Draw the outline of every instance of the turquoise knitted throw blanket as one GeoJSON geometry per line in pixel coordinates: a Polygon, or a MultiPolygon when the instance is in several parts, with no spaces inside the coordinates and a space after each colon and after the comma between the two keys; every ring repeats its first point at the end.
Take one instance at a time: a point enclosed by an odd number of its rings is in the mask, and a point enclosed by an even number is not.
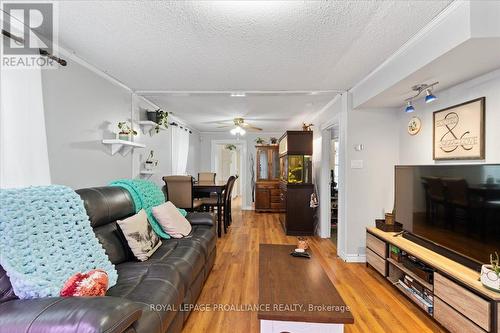
{"type": "Polygon", "coordinates": [[[135,207],[136,214],[143,208],[148,216],[148,220],[156,234],[162,238],[167,239],[171,238],[168,234],[164,232],[161,226],[153,215],[152,210],[153,207],[163,204],[165,201],[165,197],[161,189],[152,182],[147,180],[137,179],[120,179],[110,183],[110,186],[119,186],[124,188],[131,194],[135,207]]]}
{"type": "Polygon", "coordinates": [[[0,265],[6,270],[15,293],[19,298],[24,299],[59,296],[60,290],[69,277],[79,272],[83,273],[93,269],[101,269],[107,272],[109,279],[109,284],[108,288],[116,284],[117,274],[114,266],[110,261],[94,233],[82,201],[78,194],[66,186],[52,185],[46,186],[0,190],[0,265]]]}

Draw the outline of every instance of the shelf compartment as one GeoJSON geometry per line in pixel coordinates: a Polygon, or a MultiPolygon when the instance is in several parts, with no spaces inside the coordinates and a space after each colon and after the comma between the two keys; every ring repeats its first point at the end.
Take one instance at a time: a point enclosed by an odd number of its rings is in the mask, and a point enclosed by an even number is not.
{"type": "Polygon", "coordinates": [[[433,291],[433,284],[430,283],[418,276],[410,270],[404,266],[404,265],[389,257],[387,260],[391,265],[393,265],[403,272],[407,274],[409,276],[414,279],[429,290],[433,291]]]}
{"type": "Polygon", "coordinates": [[[138,143],[130,141],[115,139],[105,139],[107,140],[102,140],[102,143],[111,147],[111,155],[115,155],[119,151],[122,156],[126,156],[132,149],[139,148],[143,148],[147,147],[143,144],[138,143]]]}

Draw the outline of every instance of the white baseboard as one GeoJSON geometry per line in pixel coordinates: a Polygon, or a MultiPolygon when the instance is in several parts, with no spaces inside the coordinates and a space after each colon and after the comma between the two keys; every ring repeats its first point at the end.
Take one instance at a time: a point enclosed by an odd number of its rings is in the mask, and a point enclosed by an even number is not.
{"type": "Polygon", "coordinates": [[[241,210],[254,210],[253,206],[243,206],[242,205],[241,210]]]}
{"type": "Polygon", "coordinates": [[[365,263],[366,261],[366,255],[364,254],[347,254],[339,252],[338,254],[341,259],[348,263],[365,263]]]}

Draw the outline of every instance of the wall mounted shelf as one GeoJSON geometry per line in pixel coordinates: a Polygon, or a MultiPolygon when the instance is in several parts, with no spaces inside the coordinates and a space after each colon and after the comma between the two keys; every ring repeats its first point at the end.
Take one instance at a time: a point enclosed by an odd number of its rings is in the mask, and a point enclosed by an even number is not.
{"type": "Polygon", "coordinates": [[[130,141],[115,139],[108,139],[102,141],[103,144],[108,145],[111,147],[111,155],[115,155],[119,151],[122,156],[126,156],[132,149],[139,148],[143,148],[147,147],[143,144],[138,143],[130,141]]]}
{"type": "MultiPolygon", "coordinates": [[[[143,134],[145,134],[149,132],[151,136],[153,133],[153,132],[158,125],[158,124],[152,121],[147,120],[145,121],[140,121],[138,122],[143,134]]],[[[166,130],[166,127],[162,126],[159,126],[159,129],[162,130],[166,130]]]]}
{"type": "Polygon", "coordinates": [[[141,170],[140,173],[140,175],[148,178],[155,174],[155,171],[151,170],[141,170]]]}

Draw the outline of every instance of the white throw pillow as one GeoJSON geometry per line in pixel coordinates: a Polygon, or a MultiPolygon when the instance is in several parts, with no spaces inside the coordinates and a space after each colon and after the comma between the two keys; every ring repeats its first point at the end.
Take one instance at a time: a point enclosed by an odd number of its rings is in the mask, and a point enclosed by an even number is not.
{"type": "Polygon", "coordinates": [[[143,261],[147,260],[160,246],[162,244],[159,238],[152,229],[151,225],[148,221],[146,212],[142,208],[138,213],[123,220],[118,220],[117,222],[124,235],[131,250],[138,260],[143,261]]]}
{"type": "Polygon", "coordinates": [[[163,230],[173,238],[181,238],[188,235],[191,231],[192,228],[189,222],[170,201],[168,201],[161,205],[152,208],[152,213],[163,229],[163,230]]]}

